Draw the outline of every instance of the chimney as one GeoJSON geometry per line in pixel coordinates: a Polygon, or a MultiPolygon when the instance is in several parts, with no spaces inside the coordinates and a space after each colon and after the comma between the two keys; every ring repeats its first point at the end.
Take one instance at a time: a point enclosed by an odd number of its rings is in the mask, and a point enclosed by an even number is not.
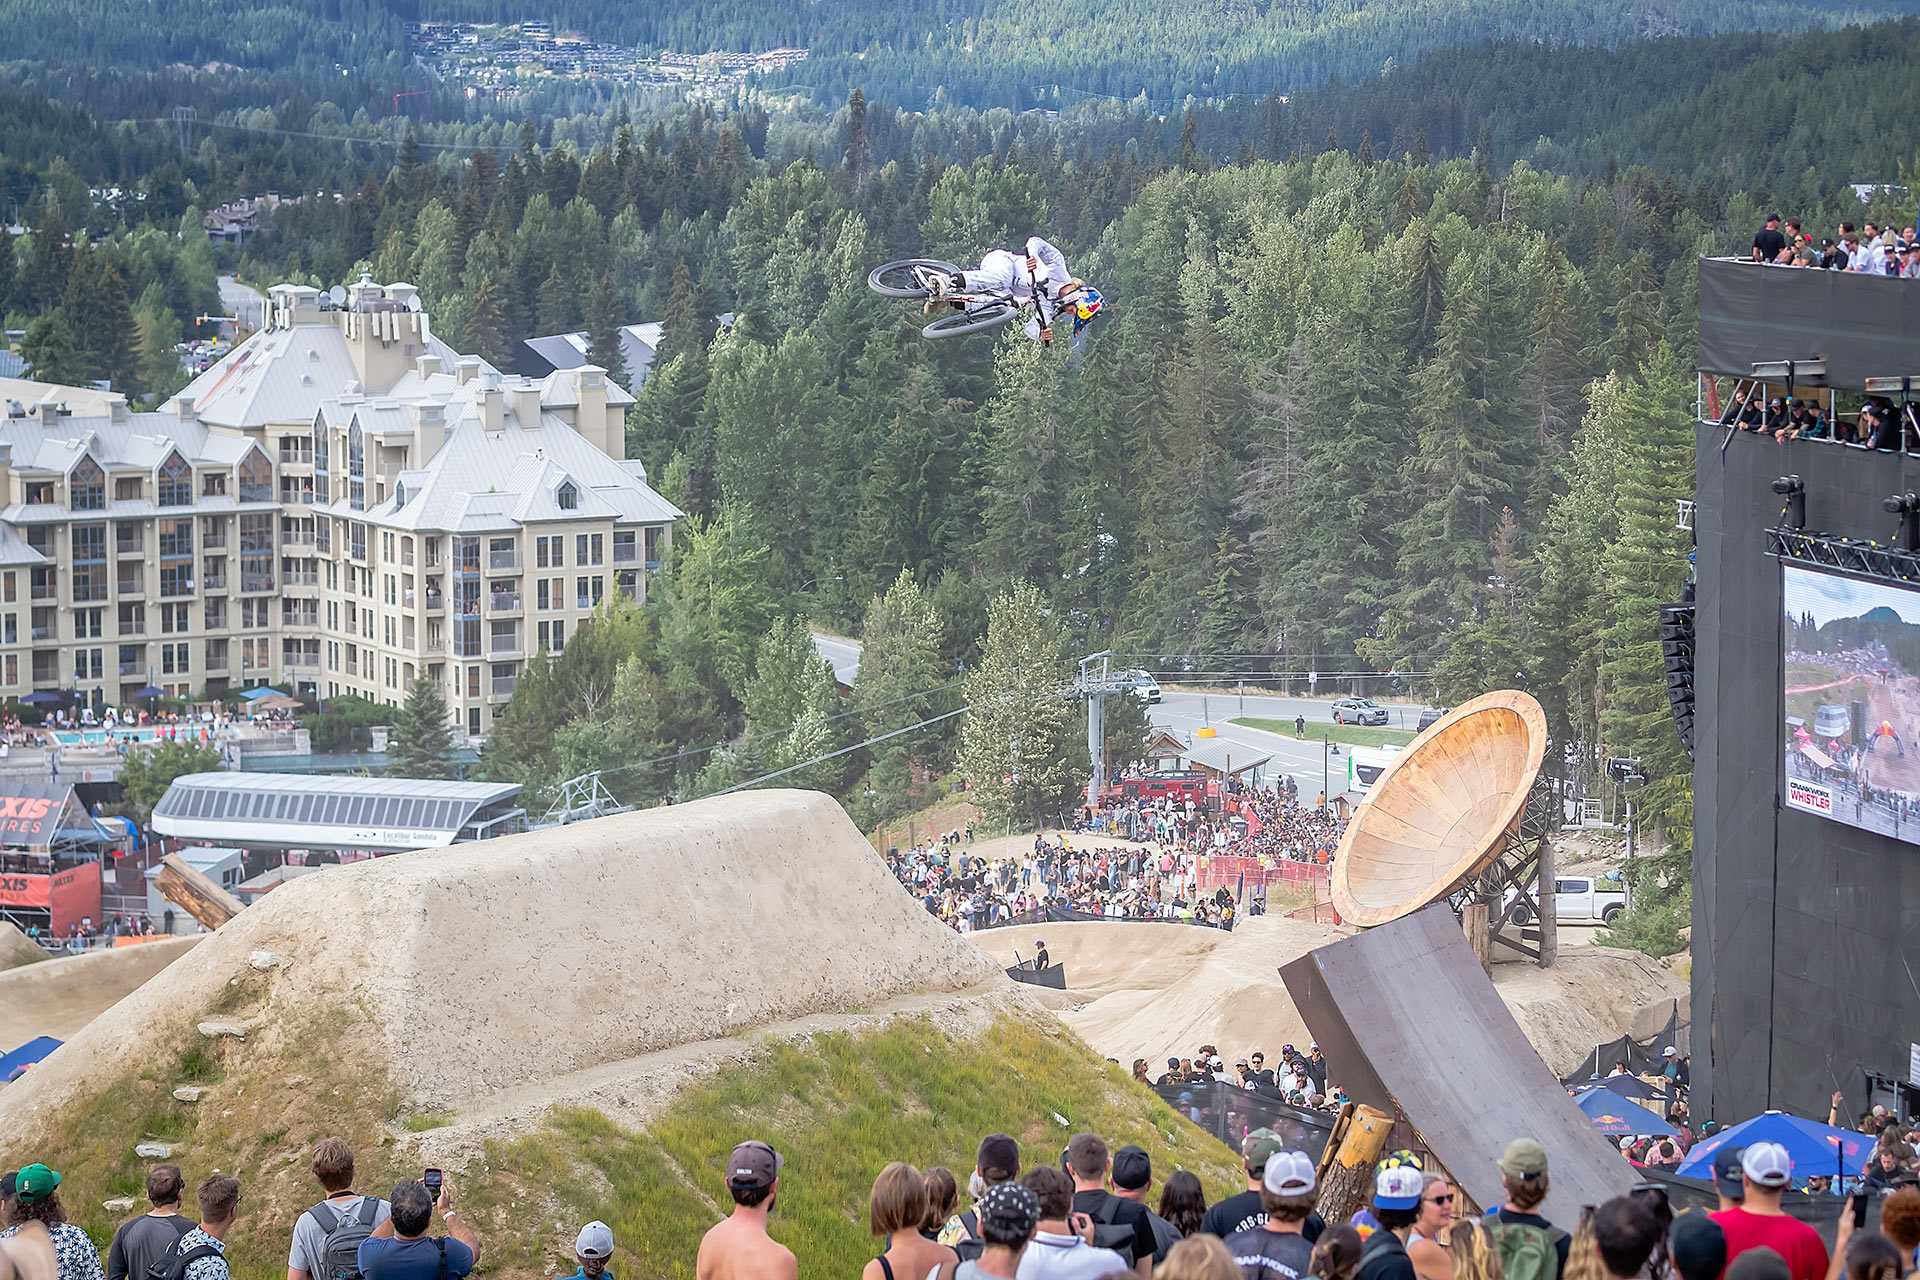
{"type": "Polygon", "coordinates": [[[183,395],[175,397],[174,404],[175,410],[180,420],[185,421],[195,421],[195,402],[193,397],[183,395]]]}
{"type": "Polygon", "coordinates": [[[422,468],[439,451],[445,439],[444,407],[437,401],[420,401],[413,406],[414,432],[412,455],[407,464],[409,469],[422,468]]]}
{"type": "MultiPolygon", "coordinates": [[[[604,453],[617,458],[624,454],[624,438],[618,451],[610,447],[610,433],[614,430],[607,411],[605,370],[588,364],[575,370],[575,389],[578,401],[575,413],[575,429],[604,453]]],[[[624,423],[619,434],[624,437],[624,423]]]]}
{"type": "Polygon", "coordinates": [[[464,385],[471,381],[479,375],[481,362],[477,357],[465,356],[456,361],[455,367],[456,385],[464,385]]]}
{"type": "Polygon", "coordinates": [[[533,429],[540,424],[540,413],[541,387],[536,382],[516,387],[513,393],[515,402],[514,410],[519,426],[523,429],[533,429]]]}
{"type": "Polygon", "coordinates": [[[110,421],[121,424],[128,422],[129,418],[128,402],[125,396],[117,393],[106,396],[104,401],[107,407],[110,421]]]}
{"type": "Polygon", "coordinates": [[[433,377],[440,372],[440,357],[430,354],[419,357],[416,362],[416,369],[419,376],[423,379],[433,377]]]}
{"type": "Polygon", "coordinates": [[[39,401],[35,406],[42,425],[48,427],[54,426],[58,420],[60,406],[56,400],[49,396],[39,401]]]}
{"type": "Polygon", "coordinates": [[[504,394],[496,385],[483,385],[478,400],[483,429],[490,433],[497,433],[503,429],[504,394]]]}

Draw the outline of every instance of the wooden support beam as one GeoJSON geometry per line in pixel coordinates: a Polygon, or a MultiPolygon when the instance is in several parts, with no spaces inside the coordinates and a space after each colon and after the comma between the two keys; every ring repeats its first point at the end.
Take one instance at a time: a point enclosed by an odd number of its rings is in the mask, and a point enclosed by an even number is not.
{"type": "Polygon", "coordinates": [[[243,909],[244,903],[176,854],[169,854],[163,860],[155,879],[155,886],[164,897],[178,905],[207,929],[214,930],[231,919],[243,909]]]}

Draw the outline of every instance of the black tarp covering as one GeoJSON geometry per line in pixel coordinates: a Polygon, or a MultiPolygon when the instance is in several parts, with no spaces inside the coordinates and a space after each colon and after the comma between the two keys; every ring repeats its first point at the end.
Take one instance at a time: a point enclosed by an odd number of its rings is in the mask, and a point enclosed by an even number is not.
{"type": "Polygon", "coordinates": [[[1302,1150],[1317,1161],[1324,1150],[1337,1115],[1294,1107],[1285,1102],[1277,1089],[1244,1089],[1223,1080],[1154,1086],[1154,1091],[1168,1104],[1237,1152],[1248,1132],[1261,1128],[1272,1129],[1288,1149],[1302,1150]]]}
{"type": "Polygon", "coordinates": [[[1920,282],[1823,270],[1766,265],[1727,259],[1699,259],[1698,367],[1707,372],[1751,377],[1756,362],[1826,358],[1826,385],[1859,390],[1867,377],[1920,376],[1920,282]]]}

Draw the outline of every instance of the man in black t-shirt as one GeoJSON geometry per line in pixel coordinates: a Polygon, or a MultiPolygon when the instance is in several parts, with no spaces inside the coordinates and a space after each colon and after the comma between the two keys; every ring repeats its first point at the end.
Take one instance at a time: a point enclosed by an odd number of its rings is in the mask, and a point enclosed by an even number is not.
{"type": "Polygon", "coordinates": [[[1304,1228],[1314,1205],[1317,1179],[1314,1161],[1303,1152],[1282,1150],[1267,1157],[1259,1198],[1267,1216],[1264,1225],[1230,1235],[1225,1242],[1246,1280],[1298,1280],[1307,1273],[1314,1245],[1304,1236],[1304,1228]]]}
{"type": "Polygon", "coordinates": [[[1106,1186],[1111,1164],[1108,1146],[1097,1134],[1083,1133],[1074,1136],[1066,1150],[1067,1171],[1074,1181],[1073,1211],[1087,1214],[1098,1224],[1133,1228],[1131,1241],[1108,1245],[1130,1261],[1138,1275],[1145,1280],[1151,1275],[1156,1247],[1155,1236],[1144,1205],[1112,1195],[1106,1186]]]}
{"type": "Polygon", "coordinates": [[[1774,262],[1780,252],[1786,248],[1787,242],[1780,229],[1781,220],[1779,214],[1772,214],[1767,219],[1764,227],[1754,238],[1752,249],[1752,261],[1767,263],[1774,262]]]}

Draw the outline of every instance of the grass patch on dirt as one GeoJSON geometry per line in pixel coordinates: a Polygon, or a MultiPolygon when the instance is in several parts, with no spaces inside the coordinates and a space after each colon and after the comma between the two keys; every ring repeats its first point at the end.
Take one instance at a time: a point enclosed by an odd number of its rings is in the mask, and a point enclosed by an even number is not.
{"type": "MultiPolygon", "coordinates": [[[[803,1274],[853,1276],[876,1249],[864,1225],[871,1182],[889,1160],[948,1167],[963,1184],[981,1136],[1003,1130],[1019,1138],[1025,1163],[1053,1162],[1073,1132],[1099,1131],[1114,1147],[1135,1141],[1151,1151],[1157,1180],[1183,1167],[1197,1172],[1212,1199],[1245,1186],[1232,1154],[1061,1028],[1009,1017],[972,1042],[953,1038],[925,1019],[905,1020],[868,1034],[833,1034],[761,1046],[750,1062],[730,1066],[684,1091],[641,1135],[627,1134],[590,1109],[559,1112],[544,1132],[489,1148],[488,1164],[531,1186],[553,1186],[577,1223],[596,1216],[610,1223],[622,1248],[613,1268],[620,1274],[690,1279],[700,1236],[729,1209],[722,1176],[725,1157],[737,1143],[753,1136],[770,1142],[787,1158],[772,1234],[796,1252],[803,1274]]],[[[513,1242],[494,1260],[513,1272],[551,1270],[563,1243],[554,1241],[513,1242]],[[524,1250],[530,1242],[549,1256],[524,1250]]]]}
{"type": "MultiPolygon", "coordinates": [[[[1311,743],[1327,740],[1344,745],[1376,747],[1409,744],[1417,735],[1414,731],[1384,727],[1368,727],[1309,722],[1303,741],[1311,743]]],[[[1294,721],[1249,717],[1231,719],[1230,723],[1292,738],[1296,737],[1294,721]]]]}

